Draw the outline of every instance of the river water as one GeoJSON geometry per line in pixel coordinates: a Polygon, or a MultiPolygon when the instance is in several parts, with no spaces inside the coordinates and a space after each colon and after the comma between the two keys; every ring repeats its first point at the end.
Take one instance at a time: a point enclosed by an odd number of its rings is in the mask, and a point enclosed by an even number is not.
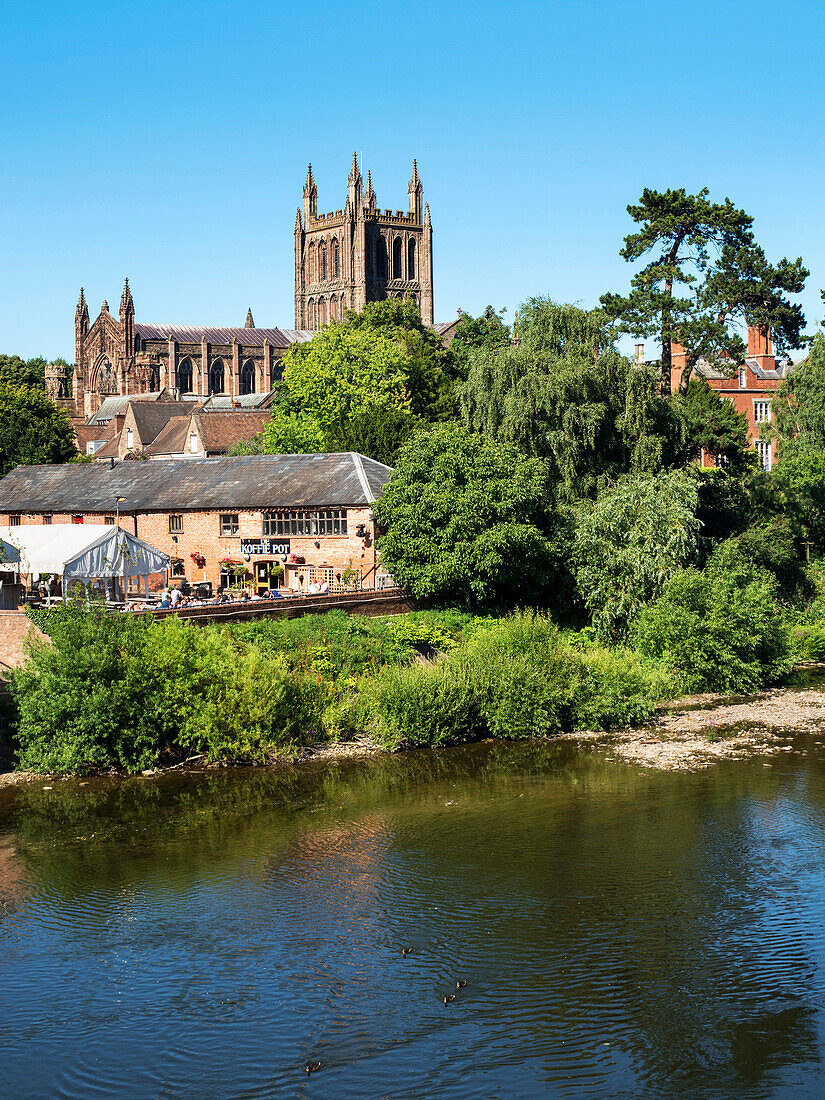
{"type": "Polygon", "coordinates": [[[231,770],[153,779],[38,782],[0,792],[0,1096],[109,1098],[420,1097],[822,1097],[825,1091],[825,750],[818,736],[798,735],[791,753],[722,763],[694,773],[660,773],[612,761],[602,748],[564,742],[481,745],[271,771],[231,770]],[[322,1062],[308,1079],[306,1061],[322,1062]]]}

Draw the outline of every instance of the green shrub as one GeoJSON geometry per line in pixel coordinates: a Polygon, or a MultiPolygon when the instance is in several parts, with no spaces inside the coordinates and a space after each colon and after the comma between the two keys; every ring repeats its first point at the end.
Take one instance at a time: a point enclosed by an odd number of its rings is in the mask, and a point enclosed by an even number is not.
{"type": "Polygon", "coordinates": [[[735,559],[728,548],[714,554],[704,572],[691,568],[679,572],[670,579],[661,597],[641,612],[635,633],[636,643],[642,653],[662,662],[676,673],[682,691],[753,691],[783,675],[793,664],[790,641],[775,594],[775,581],[767,572],[735,559]]]}
{"type": "Polygon", "coordinates": [[[436,663],[384,670],[365,691],[373,735],[387,747],[463,741],[485,736],[512,738],[550,736],[567,730],[600,729],[649,719],[658,701],[671,693],[672,686],[662,672],[647,666],[630,650],[609,651],[597,646],[587,647],[581,637],[567,638],[546,616],[524,613],[488,623],[436,663]]]}

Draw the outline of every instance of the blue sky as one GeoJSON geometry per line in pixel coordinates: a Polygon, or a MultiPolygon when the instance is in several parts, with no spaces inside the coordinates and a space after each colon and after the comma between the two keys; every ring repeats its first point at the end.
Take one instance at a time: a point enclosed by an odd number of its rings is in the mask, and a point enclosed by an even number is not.
{"type": "Polygon", "coordinates": [[[44,2],[0,7],[3,103],[0,119],[0,352],[74,359],[73,315],[79,287],[85,286],[93,317],[105,296],[115,312],[125,274],[131,279],[138,321],[242,325],[249,304],[259,325],[293,326],[293,225],[310,159],[324,210],[342,207],[352,152],[357,149],[372,172],[380,207],[405,207],[411,160],[417,157],[434,224],[436,320],[492,305],[512,309],[533,293],[592,306],[604,290],[625,288],[631,271],[617,253],[630,226],[625,207],[646,187],[709,187],[713,198],[729,197],[755,217],[756,234],[771,258],[802,256],[812,273],[803,301],[811,330],[824,314],[818,291],[825,285],[823,194],[825,83],[821,78],[825,4],[809,2],[638,0],[415,3],[153,2],[44,2]]]}

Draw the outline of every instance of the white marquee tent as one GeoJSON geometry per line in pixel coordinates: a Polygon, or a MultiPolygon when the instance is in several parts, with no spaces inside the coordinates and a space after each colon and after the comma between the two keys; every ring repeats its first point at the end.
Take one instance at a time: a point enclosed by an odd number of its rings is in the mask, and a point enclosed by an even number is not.
{"type": "Polygon", "coordinates": [[[0,526],[0,544],[8,543],[19,555],[18,572],[31,575],[35,580],[45,573],[63,577],[65,595],[68,583],[76,580],[85,584],[94,579],[141,577],[148,584],[149,575],[164,573],[170,565],[170,557],[115,525],[69,524],[0,526]]]}
{"type": "MultiPolygon", "coordinates": [[[[0,571],[7,571],[6,566],[17,566],[19,559],[19,552],[16,546],[0,538],[0,571]]],[[[17,572],[19,571],[16,567],[13,571],[17,572]]]]}

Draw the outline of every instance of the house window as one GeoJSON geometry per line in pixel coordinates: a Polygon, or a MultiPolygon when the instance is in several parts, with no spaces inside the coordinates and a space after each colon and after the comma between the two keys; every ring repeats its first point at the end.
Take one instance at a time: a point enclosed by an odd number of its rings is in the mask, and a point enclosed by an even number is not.
{"type": "Polygon", "coordinates": [[[756,423],[761,423],[770,421],[770,402],[766,401],[754,401],[754,418],[756,423]]]}
{"type": "Polygon", "coordinates": [[[347,531],[347,518],[345,510],[325,510],[323,511],[297,511],[265,513],[263,517],[263,535],[267,537],[301,535],[313,536],[320,535],[345,535],[347,531]]]}
{"type": "Polygon", "coordinates": [[[238,514],[220,514],[220,535],[223,537],[237,536],[239,531],[238,514]]]}
{"type": "Polygon", "coordinates": [[[191,432],[189,439],[189,447],[190,453],[194,454],[198,453],[198,437],[196,432],[191,432]]]}
{"type": "Polygon", "coordinates": [[[768,472],[771,470],[771,464],[772,460],[771,451],[771,445],[769,441],[763,440],[755,440],[755,448],[763,469],[768,472]]]}
{"type": "Polygon", "coordinates": [[[181,514],[170,514],[168,518],[169,524],[169,533],[182,533],[183,529],[182,516],[181,514]]]}
{"type": "Polygon", "coordinates": [[[44,525],[52,525],[52,515],[44,515],[42,521],[44,525]]]}
{"type": "Polygon", "coordinates": [[[746,374],[746,368],[740,366],[738,375],[739,387],[742,388],[746,388],[747,383],[746,374]]]}
{"type": "Polygon", "coordinates": [[[21,523],[21,519],[20,515],[9,515],[9,526],[19,526],[21,523]]]}
{"type": "Polygon", "coordinates": [[[72,524],[80,524],[84,523],[84,515],[72,515],[71,520],[72,524]]]}
{"type": "Polygon", "coordinates": [[[127,448],[131,450],[134,445],[134,434],[132,429],[127,429],[127,433],[126,442],[127,448]]]}
{"type": "Polygon", "coordinates": [[[104,516],[104,525],[114,525],[115,521],[115,517],[110,515],[106,515],[108,516],[104,516]]]}

